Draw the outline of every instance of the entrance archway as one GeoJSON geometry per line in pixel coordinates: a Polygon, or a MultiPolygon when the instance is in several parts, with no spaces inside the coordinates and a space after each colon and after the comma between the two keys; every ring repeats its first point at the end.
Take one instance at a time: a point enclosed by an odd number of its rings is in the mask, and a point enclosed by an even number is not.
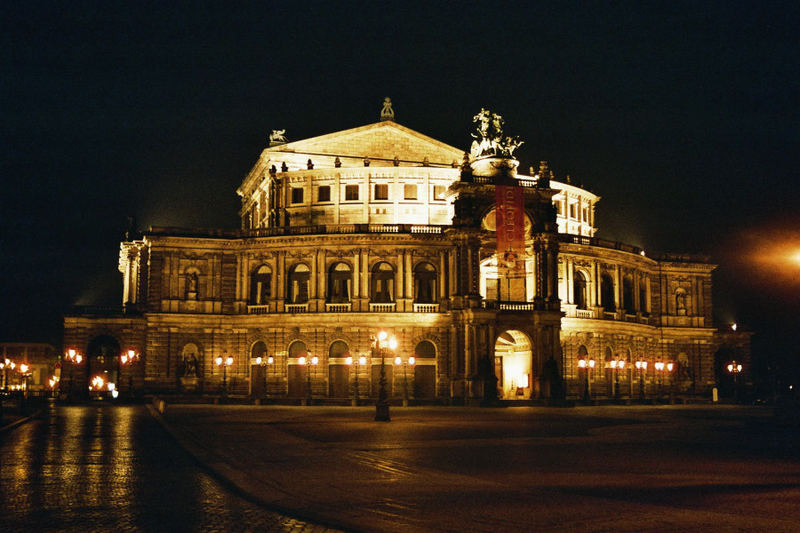
{"type": "Polygon", "coordinates": [[[503,399],[531,399],[532,385],[534,381],[532,374],[532,345],[528,336],[523,332],[516,330],[508,330],[499,335],[495,344],[495,374],[498,379],[497,384],[499,396],[503,399]]]}
{"type": "Polygon", "coordinates": [[[115,338],[108,335],[102,335],[95,338],[89,343],[87,353],[87,379],[90,384],[94,377],[101,376],[105,383],[113,383],[118,386],[119,364],[119,358],[121,351],[119,342],[115,338]]]}

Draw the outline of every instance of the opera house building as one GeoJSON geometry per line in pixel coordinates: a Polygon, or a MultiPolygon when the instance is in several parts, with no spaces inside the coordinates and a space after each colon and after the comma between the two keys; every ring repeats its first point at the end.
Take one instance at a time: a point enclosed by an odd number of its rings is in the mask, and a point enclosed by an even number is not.
{"type": "Polygon", "coordinates": [[[715,354],[726,340],[712,324],[712,270],[707,258],[676,254],[652,255],[634,246],[596,238],[595,209],[600,197],[551,174],[546,161],[523,171],[512,153],[521,141],[504,135],[502,117],[483,109],[475,118],[475,131],[462,147],[454,147],[398,124],[388,99],[376,123],[292,142],[276,130],[236,192],[241,197],[240,230],[155,227],[127,235],[118,252],[123,285],[120,308],[78,308],[64,317],[64,346],[73,353],[65,359],[61,386],[84,390],[99,375],[122,391],[208,395],[227,394],[266,399],[346,403],[377,397],[381,371],[391,400],[458,404],[575,399],[625,399],[706,396],[715,385],[715,354]],[[378,332],[393,340],[383,343],[378,332]]]}

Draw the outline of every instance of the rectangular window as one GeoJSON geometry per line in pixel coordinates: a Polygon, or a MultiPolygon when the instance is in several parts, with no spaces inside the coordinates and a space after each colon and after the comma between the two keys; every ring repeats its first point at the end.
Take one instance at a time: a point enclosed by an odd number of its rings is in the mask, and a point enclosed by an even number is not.
{"type": "Polygon", "coordinates": [[[576,204],[570,204],[569,207],[569,217],[573,219],[577,219],[577,208],[576,204]]]}
{"type": "Polygon", "coordinates": [[[559,201],[558,200],[557,205],[558,214],[562,216],[564,215],[564,203],[563,201],[559,201]]]}
{"type": "Polygon", "coordinates": [[[588,207],[585,207],[583,210],[583,222],[589,223],[589,211],[588,207]]]}
{"type": "Polygon", "coordinates": [[[417,200],[417,190],[418,188],[416,184],[404,184],[404,200],[417,200]]]}
{"type": "Polygon", "coordinates": [[[294,204],[303,203],[303,188],[291,188],[291,203],[294,204]]]}
{"type": "Polygon", "coordinates": [[[388,184],[375,184],[374,189],[374,200],[388,200],[389,197],[388,192],[388,184]]]}
{"type": "Polygon", "coordinates": [[[444,201],[445,199],[446,188],[442,185],[433,185],[433,200],[438,201],[444,201]]]}
{"type": "Polygon", "coordinates": [[[345,201],[357,201],[359,198],[359,185],[345,185],[345,201]]]}
{"type": "Polygon", "coordinates": [[[318,190],[318,202],[330,202],[330,186],[320,186],[318,190]]]}

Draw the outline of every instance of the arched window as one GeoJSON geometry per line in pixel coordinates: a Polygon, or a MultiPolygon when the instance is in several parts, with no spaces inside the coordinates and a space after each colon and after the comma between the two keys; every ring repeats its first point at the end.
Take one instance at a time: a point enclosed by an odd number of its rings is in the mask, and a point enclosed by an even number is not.
{"type": "Polygon", "coordinates": [[[371,301],[375,303],[390,303],[394,301],[394,283],[395,275],[393,267],[388,262],[379,262],[372,268],[371,291],[371,301]]]}
{"type": "Polygon", "coordinates": [[[415,357],[421,359],[428,359],[436,357],[436,350],[434,345],[431,341],[424,340],[417,344],[415,351],[415,357]]]}
{"type": "Polygon", "coordinates": [[[297,340],[290,344],[288,352],[288,356],[293,358],[306,356],[307,352],[306,344],[302,341],[297,340]]]}
{"type": "Polygon", "coordinates": [[[578,309],[587,309],[587,284],[585,276],[582,272],[575,270],[573,278],[573,300],[578,309]]]}
{"type": "Polygon", "coordinates": [[[300,304],[308,302],[308,292],[310,272],[308,266],[301,263],[292,267],[289,272],[288,281],[288,299],[289,303],[294,303],[300,304]]]}
{"type": "Polygon", "coordinates": [[[429,262],[421,262],[414,268],[414,301],[418,303],[435,303],[437,292],[437,273],[435,268],[429,262]]]}
{"type": "Polygon", "coordinates": [[[634,305],[634,286],[633,281],[631,276],[625,276],[623,279],[623,306],[625,310],[628,314],[632,314],[635,310],[634,305]]]}
{"type": "Polygon", "coordinates": [[[578,349],[578,358],[581,359],[588,359],[588,351],[585,345],[580,345],[578,349]]]}
{"type": "Polygon", "coordinates": [[[265,305],[270,297],[271,295],[271,278],[272,276],[270,267],[266,265],[261,265],[255,270],[251,276],[250,295],[250,305],[265,305]]]}
{"type": "Polygon", "coordinates": [[[328,301],[332,303],[345,303],[350,301],[352,285],[352,271],[348,264],[342,262],[338,262],[330,267],[328,275],[329,276],[328,285],[328,301]]]}
{"type": "Polygon", "coordinates": [[[329,351],[329,358],[345,358],[349,352],[349,347],[347,343],[340,340],[338,340],[333,342],[330,346],[329,351]]]}
{"type": "Polygon", "coordinates": [[[614,285],[613,278],[608,274],[606,273],[601,276],[601,304],[605,311],[610,312],[614,312],[616,309],[614,294],[614,285]]]}
{"type": "Polygon", "coordinates": [[[267,353],[267,349],[266,345],[263,341],[259,341],[252,345],[251,352],[251,358],[254,359],[260,357],[265,358],[267,353]]]}
{"type": "Polygon", "coordinates": [[[610,347],[606,347],[604,351],[604,364],[605,368],[610,368],[610,364],[613,358],[613,353],[610,347]]]}

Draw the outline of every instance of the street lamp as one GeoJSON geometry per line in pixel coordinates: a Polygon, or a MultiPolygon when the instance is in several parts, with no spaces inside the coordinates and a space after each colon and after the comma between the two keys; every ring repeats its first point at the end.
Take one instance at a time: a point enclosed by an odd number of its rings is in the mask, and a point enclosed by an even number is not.
{"type": "Polygon", "coordinates": [[[359,399],[359,377],[360,367],[366,365],[366,356],[361,356],[356,359],[355,360],[352,356],[348,356],[345,361],[348,366],[355,364],[354,373],[354,377],[353,398],[351,402],[351,406],[357,406],[359,399]]]}
{"type": "Polygon", "coordinates": [[[619,372],[624,370],[625,364],[625,359],[615,359],[610,362],[613,374],[614,400],[619,401],[620,394],[619,389],[619,372]]]}
{"type": "Polygon", "coordinates": [[[639,378],[640,400],[644,402],[645,396],[644,375],[646,371],[648,364],[647,360],[638,360],[635,362],[635,366],[639,373],[639,378]]]}
{"type": "Polygon", "coordinates": [[[583,370],[584,376],[584,400],[587,404],[591,402],[591,393],[589,375],[589,371],[595,367],[595,360],[590,358],[588,360],[582,357],[578,360],[578,364],[579,372],[583,370]]]}
{"type": "Polygon", "coordinates": [[[663,377],[664,372],[671,373],[674,367],[672,362],[666,363],[659,361],[654,364],[657,374],[658,378],[657,385],[657,400],[660,401],[661,397],[661,392],[663,377]]]}
{"type": "Polygon", "coordinates": [[[739,384],[739,376],[743,370],[743,366],[739,363],[734,360],[726,366],[729,373],[733,376],[734,382],[734,386],[735,400],[737,404],[740,399],[739,384]]]}
{"type": "Polygon", "coordinates": [[[214,362],[217,367],[221,366],[223,370],[222,393],[222,397],[227,396],[227,368],[233,364],[233,357],[225,355],[225,357],[219,356],[215,358],[214,362]]]}
{"type": "Polygon", "coordinates": [[[71,363],[70,366],[70,383],[68,391],[68,397],[71,398],[73,389],[74,378],[73,376],[74,368],[82,363],[84,358],[77,350],[70,348],[65,354],[64,358],[71,363]]]}
{"type": "MultiPolygon", "coordinates": [[[[133,364],[141,358],[138,353],[133,349],[129,349],[120,355],[118,362],[119,363],[118,372],[119,375],[118,380],[121,385],[122,379],[122,367],[133,364]]],[[[129,385],[128,392],[131,397],[133,397],[132,377],[133,373],[132,369],[129,373],[129,385]]]]}
{"type": "Polygon", "coordinates": [[[397,342],[394,336],[389,336],[386,331],[380,330],[371,340],[372,358],[379,357],[381,361],[379,383],[379,391],[378,398],[376,402],[376,410],[375,421],[390,421],[390,412],[386,386],[385,362],[384,351],[387,348],[394,351],[397,347],[397,342]]]}
{"type": "Polygon", "coordinates": [[[415,362],[415,358],[411,355],[407,360],[403,361],[401,357],[397,356],[394,360],[395,365],[398,366],[402,365],[403,373],[403,406],[407,408],[409,399],[407,377],[407,366],[409,365],[414,366],[415,362]]]}

